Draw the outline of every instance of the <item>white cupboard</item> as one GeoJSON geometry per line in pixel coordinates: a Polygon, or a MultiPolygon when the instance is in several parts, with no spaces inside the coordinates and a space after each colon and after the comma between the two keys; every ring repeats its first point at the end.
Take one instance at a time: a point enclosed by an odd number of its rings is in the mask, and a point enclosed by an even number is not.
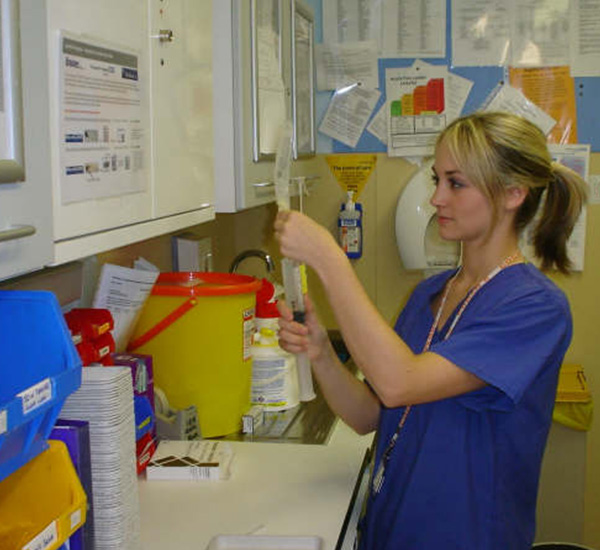
{"type": "MultiPolygon", "coordinates": [[[[24,23],[35,17],[46,18],[46,48],[39,52],[38,70],[48,74],[48,84],[40,90],[40,100],[45,100],[50,121],[51,162],[47,171],[52,183],[55,260],[59,263],[92,253],[99,247],[98,233],[152,219],[152,189],[150,183],[150,130],[148,31],[147,4],[136,0],[105,0],[101,2],[74,0],[40,0],[30,13],[21,12],[24,23]],[[132,56],[138,80],[133,81],[137,89],[129,94],[126,89],[113,91],[122,82],[113,80],[114,67],[119,67],[118,61],[104,63],[100,57],[103,52],[108,56],[110,52],[132,56]],[[136,147],[128,150],[134,158],[128,172],[128,185],[136,191],[121,195],[117,188],[124,180],[116,174],[122,169],[112,161],[119,152],[117,140],[128,141],[133,130],[138,132],[136,147]],[[135,124],[129,119],[130,109],[126,102],[138,103],[133,114],[139,120],[135,124]],[[94,242],[84,246],[82,238],[95,235],[94,242]],[[124,96],[122,105],[116,105],[118,95],[124,96]],[[76,48],[85,50],[80,56],[76,48]]],[[[28,47],[29,33],[23,32],[23,49],[28,47]]]]}
{"type": "MultiPolygon", "coordinates": [[[[215,149],[215,174],[216,208],[218,212],[233,212],[274,201],[274,160],[280,129],[286,119],[292,120],[292,15],[300,2],[296,0],[213,0],[213,66],[220,69],[213,74],[215,149]]],[[[311,179],[315,178],[315,155],[305,155],[291,164],[292,181],[300,177],[311,179]]],[[[302,4],[305,14],[311,11],[302,4]]]]}
{"type": "Polygon", "coordinates": [[[210,207],[214,204],[212,87],[212,46],[211,1],[187,0],[172,1],[150,0],[151,71],[152,147],[154,194],[154,216],[162,217],[210,207]]]}
{"type": "MultiPolygon", "coordinates": [[[[34,61],[45,44],[42,24],[31,28],[32,35],[29,48],[22,51],[21,85],[23,110],[22,115],[23,154],[26,168],[24,181],[0,184],[0,278],[6,278],[38,269],[52,260],[52,246],[51,188],[44,168],[49,165],[50,154],[47,136],[49,135],[47,110],[37,99],[40,88],[45,84],[44,78],[34,67],[34,61]]],[[[3,35],[6,36],[4,25],[9,21],[3,9],[2,15],[3,35]]],[[[13,4],[11,8],[18,8],[18,4],[13,4]]],[[[3,42],[3,52],[7,52],[3,42]]]]}
{"type": "Polygon", "coordinates": [[[158,0],[2,0],[20,5],[21,39],[24,100],[25,183],[0,185],[0,229],[26,225],[34,218],[38,226],[33,236],[0,243],[0,280],[51,264],[58,264],[214,219],[214,190],[212,152],[211,0],[172,2],[158,0]],[[172,33],[173,41],[161,39],[165,30],[172,33]]]}

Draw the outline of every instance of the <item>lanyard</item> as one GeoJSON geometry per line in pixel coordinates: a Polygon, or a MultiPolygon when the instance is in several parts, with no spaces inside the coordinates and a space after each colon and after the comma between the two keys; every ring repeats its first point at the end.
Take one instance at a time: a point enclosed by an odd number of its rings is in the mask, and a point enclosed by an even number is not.
{"type": "MultiPolygon", "coordinates": [[[[396,442],[404,426],[412,407],[408,404],[405,408],[397,427],[382,455],[378,466],[372,481],[372,489],[375,495],[381,491],[385,478],[385,471],[396,442]]],[[[519,251],[506,258],[496,267],[482,280],[469,291],[446,333],[443,338],[444,341],[450,337],[466,308],[480,289],[498,274],[501,270],[515,262],[519,255],[519,251]]],[[[436,331],[446,302],[451,289],[456,279],[462,270],[462,265],[453,277],[447,283],[441,302],[437,310],[435,318],[430,328],[422,353],[428,351],[436,331]]]]}

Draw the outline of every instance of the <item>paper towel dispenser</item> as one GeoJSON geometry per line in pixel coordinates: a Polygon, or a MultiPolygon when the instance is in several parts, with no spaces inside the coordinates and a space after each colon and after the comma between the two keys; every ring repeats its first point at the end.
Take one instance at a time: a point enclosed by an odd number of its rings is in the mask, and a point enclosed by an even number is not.
{"type": "Polygon", "coordinates": [[[423,163],[420,168],[407,184],[400,196],[397,204],[395,220],[395,231],[397,244],[403,265],[408,270],[443,269],[457,266],[460,256],[460,246],[458,242],[443,241],[439,236],[438,227],[435,208],[430,204],[430,199],[434,189],[431,180],[433,157],[423,163]]]}

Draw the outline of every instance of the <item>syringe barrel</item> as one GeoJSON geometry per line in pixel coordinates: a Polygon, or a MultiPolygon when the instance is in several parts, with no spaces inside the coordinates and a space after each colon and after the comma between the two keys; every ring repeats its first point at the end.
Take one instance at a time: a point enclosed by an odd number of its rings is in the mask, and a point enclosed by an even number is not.
{"type": "Polygon", "coordinates": [[[304,402],[310,401],[316,397],[313,386],[311,367],[310,362],[307,355],[305,353],[296,355],[299,392],[299,399],[304,402]]]}

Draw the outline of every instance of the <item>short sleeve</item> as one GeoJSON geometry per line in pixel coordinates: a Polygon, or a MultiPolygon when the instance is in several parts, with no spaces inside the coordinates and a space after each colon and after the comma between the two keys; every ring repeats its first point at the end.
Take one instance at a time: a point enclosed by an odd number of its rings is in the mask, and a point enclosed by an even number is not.
{"type": "Polygon", "coordinates": [[[491,386],[468,396],[479,409],[488,403],[500,408],[507,408],[506,397],[513,404],[518,403],[529,385],[547,367],[560,363],[570,341],[572,323],[568,303],[560,291],[548,292],[543,289],[534,289],[526,292],[505,294],[501,299],[494,302],[483,299],[469,315],[463,315],[449,338],[432,346],[431,351],[442,356],[461,368],[471,372],[491,386]]]}

